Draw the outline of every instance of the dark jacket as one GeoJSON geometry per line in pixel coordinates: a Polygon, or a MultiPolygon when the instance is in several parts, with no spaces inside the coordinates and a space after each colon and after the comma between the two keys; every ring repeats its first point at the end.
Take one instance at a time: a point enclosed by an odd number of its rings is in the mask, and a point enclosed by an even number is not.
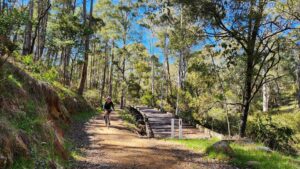
{"type": "Polygon", "coordinates": [[[114,110],[114,106],[113,102],[107,103],[106,101],[103,107],[105,111],[106,110],[114,110]]]}

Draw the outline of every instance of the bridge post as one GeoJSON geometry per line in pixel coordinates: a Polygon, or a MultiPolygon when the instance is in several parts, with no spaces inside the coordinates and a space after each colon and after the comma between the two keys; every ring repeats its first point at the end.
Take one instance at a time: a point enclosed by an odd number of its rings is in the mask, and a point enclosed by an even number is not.
{"type": "Polygon", "coordinates": [[[182,119],[180,117],[179,122],[179,139],[182,139],[183,135],[182,130],[182,119]]]}
{"type": "Polygon", "coordinates": [[[174,138],[175,135],[174,130],[174,123],[175,119],[173,117],[171,120],[171,138],[174,138]]]}

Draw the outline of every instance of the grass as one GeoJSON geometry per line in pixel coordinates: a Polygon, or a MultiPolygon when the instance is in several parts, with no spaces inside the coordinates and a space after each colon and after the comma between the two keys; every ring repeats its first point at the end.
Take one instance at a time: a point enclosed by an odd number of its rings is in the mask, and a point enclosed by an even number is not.
{"type": "Polygon", "coordinates": [[[42,124],[46,122],[46,117],[44,117],[36,113],[37,107],[36,103],[34,101],[30,100],[24,105],[24,112],[19,112],[17,116],[13,119],[11,121],[12,125],[17,129],[21,129],[25,131],[27,132],[25,133],[31,134],[37,131],[37,129],[39,129],[42,124]]]}
{"type": "Polygon", "coordinates": [[[132,131],[138,130],[137,129],[136,125],[137,123],[134,116],[130,114],[129,113],[128,111],[124,110],[122,111],[120,111],[118,112],[121,118],[125,123],[125,126],[132,131]]]}
{"type": "Polygon", "coordinates": [[[12,168],[13,169],[30,169],[34,168],[34,163],[32,159],[27,159],[23,157],[20,157],[15,160],[14,161],[12,168]]]}
{"type": "Polygon", "coordinates": [[[80,122],[85,122],[87,121],[93,117],[100,113],[100,114],[102,113],[101,109],[96,110],[98,111],[94,111],[84,112],[76,114],[71,117],[73,121],[80,122]]]}
{"type": "MultiPolygon", "coordinates": [[[[49,162],[54,162],[57,167],[60,168],[65,168],[69,166],[69,161],[65,161],[57,154],[55,149],[54,147],[53,138],[46,143],[44,144],[32,144],[31,153],[30,158],[25,158],[21,156],[17,156],[17,157],[14,161],[12,168],[13,169],[23,169],[42,168],[49,168],[49,162]]],[[[53,132],[49,134],[53,135],[53,132]]]]}
{"type": "Polygon", "coordinates": [[[23,87],[22,83],[15,77],[13,76],[15,75],[11,74],[7,76],[9,77],[7,78],[11,84],[15,85],[16,87],[21,88],[23,87]]]}
{"type": "Polygon", "coordinates": [[[134,125],[136,124],[136,121],[134,116],[130,114],[125,110],[124,111],[120,111],[119,113],[122,120],[124,120],[124,121],[134,125]]]}
{"type": "MultiPolygon", "coordinates": [[[[231,164],[240,168],[247,168],[247,163],[250,161],[256,161],[260,163],[254,169],[295,169],[300,168],[300,157],[293,157],[284,155],[278,152],[274,152],[270,153],[255,149],[257,146],[261,146],[258,144],[242,144],[232,143],[231,146],[234,151],[233,157],[229,157],[228,155],[222,153],[212,152],[207,153],[205,158],[218,159],[227,161],[231,164]]],[[[185,145],[188,148],[195,151],[199,151],[205,153],[208,148],[213,144],[219,140],[214,138],[212,139],[192,139],[174,140],[176,139],[166,140],[169,141],[174,142],[185,145]]]]}

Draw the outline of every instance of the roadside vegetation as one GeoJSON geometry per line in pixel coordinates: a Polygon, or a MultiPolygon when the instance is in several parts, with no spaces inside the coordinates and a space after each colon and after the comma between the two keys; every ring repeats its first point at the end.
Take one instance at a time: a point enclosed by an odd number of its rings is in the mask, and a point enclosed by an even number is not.
{"type": "Polygon", "coordinates": [[[167,139],[167,141],[173,142],[181,144],[194,151],[200,151],[205,155],[202,157],[209,159],[216,159],[221,161],[225,161],[231,164],[240,168],[246,168],[265,169],[269,168],[276,169],[296,169],[300,167],[300,156],[292,156],[286,155],[276,151],[269,152],[261,148],[264,144],[250,143],[242,143],[232,142],[230,145],[235,153],[231,155],[214,151],[208,151],[214,143],[221,141],[215,138],[214,138],[210,139],[185,139],[181,140],[173,139],[167,139]]]}

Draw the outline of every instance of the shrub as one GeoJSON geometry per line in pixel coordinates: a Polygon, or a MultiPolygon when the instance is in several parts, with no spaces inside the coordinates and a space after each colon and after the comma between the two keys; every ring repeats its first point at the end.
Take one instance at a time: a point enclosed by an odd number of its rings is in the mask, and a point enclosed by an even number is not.
{"type": "Polygon", "coordinates": [[[58,78],[58,72],[53,66],[52,68],[44,72],[42,76],[43,79],[49,82],[53,82],[57,80],[58,78]]]}
{"type": "Polygon", "coordinates": [[[141,103],[148,106],[152,106],[152,99],[154,98],[152,94],[150,92],[146,92],[141,98],[141,103]]]}
{"type": "Polygon", "coordinates": [[[256,141],[264,143],[264,144],[272,149],[281,151],[286,153],[293,152],[291,147],[289,143],[294,142],[293,138],[294,132],[294,130],[289,127],[285,126],[281,124],[272,122],[272,120],[271,116],[263,117],[258,116],[254,121],[249,121],[248,129],[249,135],[252,138],[256,141]]]}
{"type": "Polygon", "coordinates": [[[23,56],[21,59],[22,63],[28,66],[34,65],[33,64],[33,59],[32,55],[26,55],[27,56],[23,56]]]}
{"type": "Polygon", "coordinates": [[[84,98],[88,100],[92,105],[96,107],[101,106],[102,106],[103,103],[100,103],[100,95],[98,90],[94,89],[95,90],[87,90],[84,94],[84,98]]]}

